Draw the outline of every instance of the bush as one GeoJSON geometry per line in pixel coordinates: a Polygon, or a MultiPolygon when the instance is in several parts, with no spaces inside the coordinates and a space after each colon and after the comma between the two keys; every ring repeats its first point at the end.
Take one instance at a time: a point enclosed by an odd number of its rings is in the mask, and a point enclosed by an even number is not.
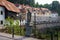
{"type": "Polygon", "coordinates": [[[14,20],[12,18],[8,17],[6,20],[7,23],[5,25],[6,27],[4,31],[6,33],[11,33],[9,34],[13,33],[12,30],[14,29],[14,34],[17,35],[25,35],[24,27],[22,27],[19,25],[19,21],[17,19],[15,23],[14,24],[14,20]]]}

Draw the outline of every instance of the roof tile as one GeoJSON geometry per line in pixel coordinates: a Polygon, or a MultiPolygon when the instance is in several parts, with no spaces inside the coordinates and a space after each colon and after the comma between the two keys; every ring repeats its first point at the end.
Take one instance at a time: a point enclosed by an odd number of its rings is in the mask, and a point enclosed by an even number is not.
{"type": "Polygon", "coordinates": [[[19,14],[20,11],[14,4],[6,0],[0,0],[0,5],[6,7],[7,9],[7,10],[15,12],[18,12],[19,14]]]}

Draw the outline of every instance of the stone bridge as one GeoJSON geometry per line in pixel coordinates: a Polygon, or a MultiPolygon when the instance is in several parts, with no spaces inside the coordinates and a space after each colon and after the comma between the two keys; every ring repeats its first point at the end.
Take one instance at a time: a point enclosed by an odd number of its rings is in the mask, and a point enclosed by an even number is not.
{"type": "MultiPolygon", "coordinates": [[[[50,27],[52,27],[57,26],[55,27],[59,26],[60,26],[60,21],[54,21],[56,22],[52,21],[54,22],[36,22],[35,25],[37,29],[45,28],[50,27]]],[[[34,26],[34,23],[29,24],[33,26],[34,26]]]]}
{"type": "Polygon", "coordinates": [[[60,16],[56,17],[58,18],[54,18],[44,17],[41,19],[41,17],[35,17],[37,18],[32,17],[30,25],[33,26],[34,26],[34,23],[36,26],[36,28],[40,29],[41,28],[52,27],[56,26],[60,26],[60,16]],[[35,20],[35,23],[34,22],[35,20]]]}

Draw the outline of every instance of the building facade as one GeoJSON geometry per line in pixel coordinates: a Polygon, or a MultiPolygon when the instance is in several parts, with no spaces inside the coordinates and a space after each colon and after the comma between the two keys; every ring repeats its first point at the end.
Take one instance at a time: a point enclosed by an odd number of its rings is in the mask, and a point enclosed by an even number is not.
{"type": "Polygon", "coordinates": [[[2,26],[4,24],[5,20],[5,11],[4,7],[0,6],[0,26],[2,26]]]}
{"type": "Polygon", "coordinates": [[[10,13],[12,16],[11,17],[13,18],[14,15],[12,15],[13,14],[19,13],[20,11],[14,4],[6,0],[0,0],[0,27],[3,26],[4,26],[6,17],[10,16],[10,13]]]}

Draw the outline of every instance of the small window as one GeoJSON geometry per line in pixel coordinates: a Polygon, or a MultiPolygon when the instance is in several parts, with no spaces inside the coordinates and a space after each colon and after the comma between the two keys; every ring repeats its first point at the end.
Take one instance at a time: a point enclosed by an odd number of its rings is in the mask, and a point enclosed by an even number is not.
{"type": "Polygon", "coordinates": [[[1,15],[3,15],[3,11],[1,11],[1,15]]]}
{"type": "Polygon", "coordinates": [[[3,21],[1,21],[1,24],[3,24],[3,21]]]}

